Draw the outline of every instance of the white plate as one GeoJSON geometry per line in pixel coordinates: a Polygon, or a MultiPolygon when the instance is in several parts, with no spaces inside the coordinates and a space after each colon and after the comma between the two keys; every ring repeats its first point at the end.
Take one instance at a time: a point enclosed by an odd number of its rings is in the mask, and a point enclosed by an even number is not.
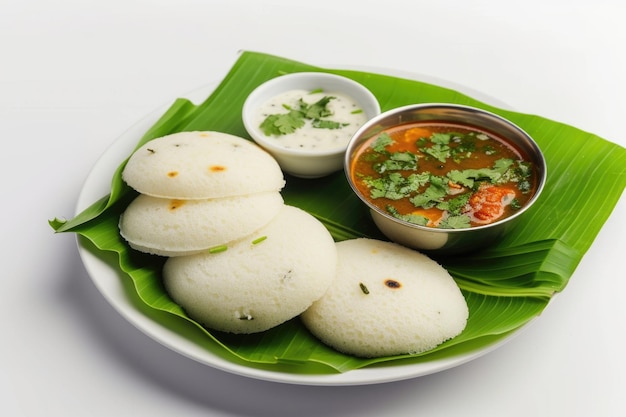
{"type": "MultiPolygon", "coordinates": [[[[130,298],[122,284],[122,278],[119,272],[79,239],[78,243],[80,255],[88,273],[98,289],[109,303],[127,320],[150,337],[170,349],[206,365],[228,372],[252,378],[286,383],[308,385],[358,385],[388,382],[418,377],[434,373],[461,365],[488,353],[511,339],[511,335],[470,353],[416,364],[380,366],[359,369],[339,374],[299,374],[273,370],[269,367],[261,368],[248,366],[230,361],[209,351],[196,342],[174,331],[158,320],[159,314],[151,315],[145,308],[140,309],[136,301],[130,298]]],[[[79,213],[96,201],[109,193],[111,180],[114,172],[122,161],[132,152],[141,137],[152,126],[169,106],[165,106],[156,110],[133,126],[112,144],[94,165],[84,184],[78,199],[76,212],[79,213]]],[[[455,89],[490,104],[505,107],[502,103],[461,86],[426,77],[384,70],[373,70],[369,68],[370,72],[386,73],[391,75],[419,80],[455,89]]],[[[193,102],[200,102],[212,92],[216,85],[212,84],[199,89],[186,96],[193,102]]]]}

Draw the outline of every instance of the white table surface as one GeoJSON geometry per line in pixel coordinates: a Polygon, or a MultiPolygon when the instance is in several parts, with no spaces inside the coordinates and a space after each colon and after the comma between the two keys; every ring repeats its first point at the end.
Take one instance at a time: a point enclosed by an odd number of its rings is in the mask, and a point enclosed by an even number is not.
{"type": "Polygon", "coordinates": [[[119,135],[155,108],[201,86],[221,80],[242,49],[271,53],[321,66],[353,66],[387,68],[441,79],[494,97],[521,112],[534,113],[587,130],[624,146],[626,110],[626,15],[620,0],[527,0],[523,2],[479,1],[362,0],[358,2],[263,0],[126,0],[88,1],[0,0],[0,157],[3,174],[2,221],[2,303],[0,353],[0,415],[5,416],[381,416],[625,416],[626,361],[624,355],[626,220],[626,198],[621,200],[564,291],[532,325],[504,346],[467,364],[429,376],[378,385],[335,387],[290,385],[245,378],[213,369],[170,351],[129,324],[102,297],[83,268],[73,234],[54,235],[46,220],[58,216],[72,217],[76,198],[92,165],[119,135]]]}

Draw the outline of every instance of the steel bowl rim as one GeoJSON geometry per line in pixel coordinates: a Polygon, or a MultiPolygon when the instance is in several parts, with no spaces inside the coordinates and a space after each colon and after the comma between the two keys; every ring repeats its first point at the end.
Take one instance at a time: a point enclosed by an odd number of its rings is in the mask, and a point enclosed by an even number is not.
{"type": "MultiPolygon", "coordinates": [[[[410,228],[431,233],[459,234],[488,229],[497,228],[518,218],[533,206],[542,193],[547,179],[547,167],[544,155],[536,141],[521,127],[504,117],[487,110],[471,106],[459,104],[433,102],[429,103],[410,104],[398,107],[385,111],[370,119],[355,132],[348,144],[344,158],[344,173],[353,192],[367,207],[386,219],[410,228]],[[417,110],[442,107],[456,109],[491,117],[507,125],[522,135],[531,146],[533,163],[539,162],[538,172],[540,176],[535,193],[525,205],[512,215],[489,224],[460,229],[444,229],[414,224],[394,217],[368,201],[359,191],[353,183],[350,171],[353,151],[360,146],[360,137],[377,123],[392,116],[412,110],[417,110]]],[[[389,128],[385,127],[381,131],[389,128]]]]}

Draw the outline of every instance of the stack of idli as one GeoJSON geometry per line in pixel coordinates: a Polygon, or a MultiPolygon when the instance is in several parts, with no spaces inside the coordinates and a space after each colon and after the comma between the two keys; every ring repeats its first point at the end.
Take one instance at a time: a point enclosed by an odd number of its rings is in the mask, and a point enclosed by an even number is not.
{"type": "Polygon", "coordinates": [[[123,180],[141,194],[127,206],[120,220],[120,233],[133,249],[152,254],[171,257],[194,254],[248,235],[271,221],[283,207],[283,201],[280,191],[286,182],[276,160],[252,142],[235,136],[219,132],[181,132],[155,139],[138,148],[130,157],[122,173],[123,180]]]}
{"type": "Polygon", "coordinates": [[[339,351],[361,357],[374,357],[421,353],[432,349],[444,342],[459,335],[465,328],[469,313],[466,301],[455,281],[443,267],[425,255],[395,243],[363,238],[337,242],[338,262],[336,278],[327,292],[301,315],[302,321],[311,332],[323,342],[339,351]]]}
{"type": "Polygon", "coordinates": [[[272,157],[251,141],[219,132],[182,132],[155,139],[138,148],[129,159],[122,173],[125,182],[140,193],[128,206],[120,218],[120,234],[133,249],[147,253],[168,257],[163,268],[163,283],[168,294],[193,319],[209,328],[232,333],[253,333],[266,330],[298,316],[325,293],[335,277],[337,258],[336,248],[331,235],[321,222],[305,211],[285,204],[280,193],[285,183],[282,171],[272,157]]]}

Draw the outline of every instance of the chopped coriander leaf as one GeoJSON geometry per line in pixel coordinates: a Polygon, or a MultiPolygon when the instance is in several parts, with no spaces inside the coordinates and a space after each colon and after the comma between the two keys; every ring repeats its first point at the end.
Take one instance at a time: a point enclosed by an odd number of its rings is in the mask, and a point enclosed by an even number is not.
{"type": "Polygon", "coordinates": [[[360,159],[366,162],[369,162],[376,163],[380,161],[380,155],[381,154],[372,152],[362,155],[361,155],[360,159]]]}
{"type": "MultiPolygon", "coordinates": [[[[323,129],[339,129],[349,125],[349,123],[340,122],[324,119],[334,114],[328,107],[329,102],[337,97],[331,96],[324,96],[316,102],[312,104],[305,102],[303,98],[299,98],[295,106],[291,106],[283,103],[282,107],[288,111],[287,113],[271,114],[264,119],[260,126],[261,129],[266,136],[278,136],[290,134],[305,126],[306,120],[310,120],[312,127],[323,129]]],[[[354,114],[359,113],[356,110],[354,114]]]]}
{"type": "Polygon", "coordinates": [[[262,242],[267,239],[267,236],[262,236],[258,238],[257,238],[252,241],[252,244],[255,245],[262,242]]]}
{"type": "Polygon", "coordinates": [[[424,152],[429,155],[441,162],[445,163],[447,159],[451,156],[451,149],[448,145],[436,144],[431,147],[424,148],[424,152]]]}
{"type": "Polygon", "coordinates": [[[515,162],[511,159],[507,158],[503,158],[499,159],[494,162],[493,169],[498,171],[501,173],[503,173],[511,167],[514,163],[515,162]]]}
{"type": "Polygon", "coordinates": [[[352,111],[351,110],[351,114],[358,114],[363,113],[363,110],[361,109],[356,109],[352,111]]]}
{"type": "Polygon", "coordinates": [[[465,193],[457,196],[453,198],[440,202],[436,207],[441,210],[447,211],[449,213],[453,215],[457,215],[461,214],[462,209],[466,206],[472,193],[465,193]]]}
{"type": "Polygon", "coordinates": [[[397,211],[393,206],[387,206],[386,208],[389,213],[394,217],[407,222],[418,225],[425,226],[429,223],[429,219],[424,216],[415,214],[402,214],[397,211]]]}
{"type": "Polygon", "coordinates": [[[483,152],[487,155],[493,155],[497,152],[495,148],[493,146],[487,145],[482,148],[483,152]]]}
{"type": "Polygon", "coordinates": [[[469,217],[465,215],[456,215],[454,216],[450,216],[442,220],[439,224],[439,228],[450,229],[457,229],[468,228],[471,226],[469,217]]]}
{"type": "Polygon", "coordinates": [[[409,169],[414,169],[414,167],[417,163],[417,155],[411,152],[405,151],[403,152],[395,152],[391,154],[389,158],[399,163],[405,163],[409,165],[409,169]]]}
{"type": "Polygon", "coordinates": [[[425,138],[419,138],[415,143],[416,147],[423,150],[428,144],[429,143],[427,139],[425,138]]]}
{"type": "Polygon", "coordinates": [[[393,173],[386,177],[368,180],[364,182],[370,187],[370,195],[372,199],[385,198],[393,200],[398,200],[405,197],[405,193],[401,192],[400,190],[405,182],[404,177],[398,173],[393,173]]]}
{"type": "Polygon", "coordinates": [[[396,152],[389,155],[389,158],[379,163],[373,165],[374,170],[381,174],[388,171],[401,170],[409,170],[413,171],[417,169],[417,157],[414,153],[408,152],[396,152]]]}
{"type": "Polygon", "coordinates": [[[452,159],[455,163],[460,164],[462,160],[471,157],[471,153],[470,152],[466,153],[463,153],[453,152],[452,159]]]}
{"type": "Polygon", "coordinates": [[[471,141],[462,141],[457,147],[456,149],[458,153],[461,153],[474,152],[476,148],[476,146],[475,142],[471,141]]]}
{"type": "Polygon", "coordinates": [[[462,159],[470,158],[472,154],[476,148],[475,142],[471,141],[463,140],[460,138],[455,137],[454,142],[456,145],[451,151],[451,156],[456,163],[461,163],[462,159]]]}
{"type": "Polygon", "coordinates": [[[513,163],[513,160],[509,159],[500,159],[494,162],[493,168],[468,169],[464,170],[453,170],[447,173],[447,177],[453,182],[467,187],[472,188],[476,182],[483,181],[488,181],[492,183],[497,183],[504,175],[513,163]]]}
{"type": "Polygon", "coordinates": [[[450,143],[451,135],[446,133],[433,133],[430,139],[433,144],[446,145],[450,143]]]}
{"type": "Polygon", "coordinates": [[[385,132],[381,134],[373,141],[371,145],[372,149],[376,152],[381,153],[385,153],[386,151],[385,147],[395,143],[395,141],[385,132]]]}
{"type": "Polygon", "coordinates": [[[305,117],[309,119],[316,119],[330,116],[333,114],[327,107],[328,103],[336,97],[328,96],[324,96],[323,98],[309,106],[303,101],[301,99],[302,106],[301,104],[301,109],[304,113],[305,117]]]}
{"type": "Polygon", "coordinates": [[[292,133],[305,124],[302,114],[298,111],[292,110],[284,114],[274,114],[269,116],[261,123],[260,127],[266,136],[277,135],[282,135],[292,133]]]}
{"type": "Polygon", "coordinates": [[[522,207],[518,199],[516,198],[515,198],[511,201],[510,205],[512,209],[517,210],[521,208],[522,207]]]}
{"type": "Polygon", "coordinates": [[[531,167],[529,163],[525,161],[517,161],[517,166],[515,169],[515,174],[521,178],[526,178],[531,176],[532,172],[532,171],[531,167]]]}
{"type": "Polygon", "coordinates": [[[213,248],[208,249],[208,252],[212,254],[223,252],[227,250],[229,248],[225,245],[220,245],[222,246],[211,247],[213,248]]]}
{"type": "Polygon", "coordinates": [[[316,128],[333,129],[339,129],[348,125],[350,124],[346,123],[342,123],[324,119],[314,119],[312,122],[312,127],[316,128]]]}
{"type": "Polygon", "coordinates": [[[431,176],[429,172],[421,172],[423,173],[418,173],[412,174],[407,177],[408,182],[414,184],[415,189],[416,189],[427,184],[430,179],[431,176]]]}
{"type": "Polygon", "coordinates": [[[430,185],[422,192],[409,199],[409,200],[415,207],[430,208],[435,207],[442,199],[448,195],[448,180],[443,177],[435,176],[430,176],[430,185]]]}
{"type": "Polygon", "coordinates": [[[413,174],[406,177],[399,173],[394,172],[379,178],[367,178],[363,180],[370,190],[370,196],[372,199],[385,198],[393,200],[398,200],[409,196],[416,191],[428,181],[429,174],[413,174]]]}
{"type": "Polygon", "coordinates": [[[528,180],[524,179],[525,180],[521,180],[517,183],[517,187],[522,193],[526,193],[528,192],[532,189],[532,185],[531,184],[528,180]]]}
{"type": "Polygon", "coordinates": [[[447,177],[453,182],[460,185],[471,188],[474,186],[475,178],[478,175],[473,173],[478,170],[453,170],[447,173],[447,177]]]}
{"type": "Polygon", "coordinates": [[[313,90],[312,90],[308,93],[311,94],[322,93],[324,90],[322,88],[318,88],[313,90]]]}

